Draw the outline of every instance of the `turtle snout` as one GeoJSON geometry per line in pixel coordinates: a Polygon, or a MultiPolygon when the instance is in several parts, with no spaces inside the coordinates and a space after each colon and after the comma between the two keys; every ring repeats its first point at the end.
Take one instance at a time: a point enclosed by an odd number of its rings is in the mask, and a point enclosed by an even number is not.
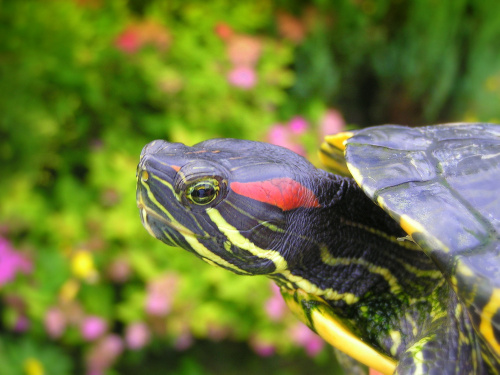
{"type": "Polygon", "coordinates": [[[145,183],[148,179],[148,176],[152,173],[159,176],[168,177],[167,180],[172,180],[175,176],[176,173],[185,162],[183,156],[185,154],[187,147],[181,143],[172,143],[161,140],[156,140],[147,144],[142,150],[139,163],[137,169],[137,176],[142,178],[145,183]]]}
{"type": "Polygon", "coordinates": [[[185,144],[179,143],[173,143],[162,140],[154,140],[143,147],[141,154],[141,159],[148,155],[164,155],[169,156],[169,155],[173,156],[183,152],[186,148],[185,144]]]}

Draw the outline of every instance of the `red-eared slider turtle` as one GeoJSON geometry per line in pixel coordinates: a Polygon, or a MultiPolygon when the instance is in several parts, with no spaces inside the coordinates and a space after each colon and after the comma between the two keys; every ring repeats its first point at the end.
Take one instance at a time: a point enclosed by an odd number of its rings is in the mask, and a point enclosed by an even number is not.
{"type": "Polygon", "coordinates": [[[287,303],[301,319],[330,343],[362,362],[387,374],[492,374],[500,371],[500,126],[492,124],[448,124],[417,128],[388,125],[326,137],[320,153],[324,162],[350,176],[342,177],[316,168],[305,159],[286,149],[263,143],[232,139],[213,139],[189,147],[182,144],[154,140],[143,149],[137,173],[137,201],[143,224],[151,235],[170,245],[182,247],[209,263],[243,275],[267,275],[278,284],[287,303]]]}

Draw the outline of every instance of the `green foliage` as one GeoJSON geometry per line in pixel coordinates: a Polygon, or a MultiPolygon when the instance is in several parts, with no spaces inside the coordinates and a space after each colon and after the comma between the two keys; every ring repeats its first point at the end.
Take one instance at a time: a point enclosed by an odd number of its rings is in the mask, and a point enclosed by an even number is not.
{"type": "Polygon", "coordinates": [[[67,375],[72,373],[73,366],[67,355],[59,348],[53,345],[42,344],[33,340],[15,338],[11,337],[5,338],[0,338],[0,361],[2,364],[2,375],[12,375],[37,374],[38,369],[42,369],[47,373],[53,375],[67,375]]]}
{"type": "MultiPolygon", "coordinates": [[[[0,249],[20,263],[15,279],[0,265],[0,329],[9,333],[0,337],[0,362],[6,374],[68,374],[97,366],[111,374],[114,362],[122,370],[154,358],[162,367],[160,351],[174,356],[197,340],[245,342],[261,355],[273,352],[290,357],[304,352],[291,333],[297,322],[288,312],[279,312],[278,317],[271,317],[265,306],[276,297],[265,278],[242,277],[208,266],[184,251],[168,247],[150,237],[141,225],[135,202],[135,171],[141,147],[156,138],[192,144],[211,137],[232,137],[274,141],[312,156],[322,135],[325,118],[336,107],[346,114],[349,123],[406,122],[471,119],[490,120],[499,117],[500,67],[496,45],[500,31],[500,13],[492,0],[477,2],[470,0],[405,2],[394,0],[345,0],[308,2],[255,0],[235,1],[121,1],[79,0],[70,1],[0,0],[0,153],[2,181],[0,185],[0,241],[0,249]],[[145,323],[151,338],[136,348],[131,347],[128,329],[137,322],[145,323]],[[84,321],[89,317],[99,317],[106,327],[96,338],[86,338],[84,321]],[[161,290],[162,312],[152,313],[147,307],[156,289],[161,290]],[[293,130],[292,122],[304,124],[304,130],[293,130]],[[272,136],[276,131],[285,137],[279,142],[272,136]]],[[[191,357],[179,364],[176,374],[207,374],[191,357]]]]}
{"type": "Polygon", "coordinates": [[[461,121],[466,113],[484,121],[490,121],[498,117],[498,75],[500,71],[500,58],[494,47],[500,35],[500,12],[494,0],[477,2],[473,0],[445,1],[424,0],[420,1],[380,0],[337,0],[329,2],[320,2],[324,22],[317,23],[310,37],[299,48],[295,65],[297,72],[297,82],[293,90],[298,97],[305,98],[317,97],[332,105],[340,106],[350,121],[366,126],[383,123],[426,124],[441,121],[461,121]],[[490,77],[497,77],[493,83],[490,77]]]}

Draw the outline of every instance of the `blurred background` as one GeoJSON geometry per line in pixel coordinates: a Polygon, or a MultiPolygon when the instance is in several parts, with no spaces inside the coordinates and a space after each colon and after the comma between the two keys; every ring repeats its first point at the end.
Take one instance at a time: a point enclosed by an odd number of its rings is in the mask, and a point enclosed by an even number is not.
{"type": "Polygon", "coordinates": [[[267,141],[290,148],[316,162],[316,150],[323,136],[348,128],[390,123],[417,125],[456,121],[500,121],[500,8],[495,0],[312,0],[245,0],[235,1],[169,0],[0,0],[0,375],[117,374],[182,374],[336,374],[336,364],[331,349],[289,314],[278,292],[265,277],[243,277],[209,266],[182,250],[168,247],[149,236],[140,223],[135,201],[135,169],[142,146],[157,138],[192,144],[213,137],[233,137],[267,141]]]}

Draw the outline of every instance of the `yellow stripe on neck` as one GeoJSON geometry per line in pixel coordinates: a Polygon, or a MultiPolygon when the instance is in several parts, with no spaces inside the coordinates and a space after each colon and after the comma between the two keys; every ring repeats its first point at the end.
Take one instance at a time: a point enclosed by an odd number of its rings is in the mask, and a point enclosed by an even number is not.
{"type": "Polygon", "coordinates": [[[325,246],[321,248],[321,258],[323,262],[327,265],[331,266],[340,265],[345,265],[345,266],[353,264],[359,265],[366,268],[369,272],[377,274],[381,276],[388,284],[392,293],[396,293],[400,292],[402,288],[399,284],[398,279],[391,273],[389,269],[380,266],[369,262],[364,259],[360,258],[350,258],[342,257],[343,258],[333,257],[325,246]]]}
{"type": "MultiPolygon", "coordinates": [[[[156,237],[150,226],[146,216],[145,215],[153,215],[157,220],[165,222],[165,225],[169,226],[185,239],[192,249],[196,251],[205,261],[210,260],[217,265],[222,266],[240,273],[244,273],[248,274],[248,272],[227,261],[214,253],[202,244],[198,239],[199,236],[189,229],[178,222],[165,207],[160,204],[147,184],[143,184],[147,194],[148,199],[169,218],[169,221],[144,204],[143,200],[141,195],[141,202],[144,207],[143,211],[143,218],[145,217],[146,228],[153,237],[156,237]]],[[[173,191],[172,187],[166,182],[153,176],[165,186],[173,191]]]]}
{"type": "Polygon", "coordinates": [[[216,224],[218,228],[228,239],[234,246],[247,250],[252,254],[261,258],[271,260],[275,265],[277,272],[279,272],[286,269],[287,265],[286,261],[278,251],[261,249],[248,239],[241,234],[238,229],[231,225],[225,220],[217,209],[212,208],[207,210],[207,213],[211,220],[216,224]]]}
{"type": "Polygon", "coordinates": [[[217,209],[212,208],[206,211],[211,220],[216,224],[218,228],[228,239],[232,244],[248,251],[252,254],[260,258],[271,260],[275,266],[274,274],[280,274],[288,280],[309,293],[314,295],[321,296],[328,300],[342,300],[348,304],[356,303],[360,298],[352,293],[341,293],[331,288],[322,289],[305,278],[292,274],[288,269],[288,265],[286,260],[278,251],[269,249],[262,249],[245,237],[233,226],[226,221],[217,209]]]}

